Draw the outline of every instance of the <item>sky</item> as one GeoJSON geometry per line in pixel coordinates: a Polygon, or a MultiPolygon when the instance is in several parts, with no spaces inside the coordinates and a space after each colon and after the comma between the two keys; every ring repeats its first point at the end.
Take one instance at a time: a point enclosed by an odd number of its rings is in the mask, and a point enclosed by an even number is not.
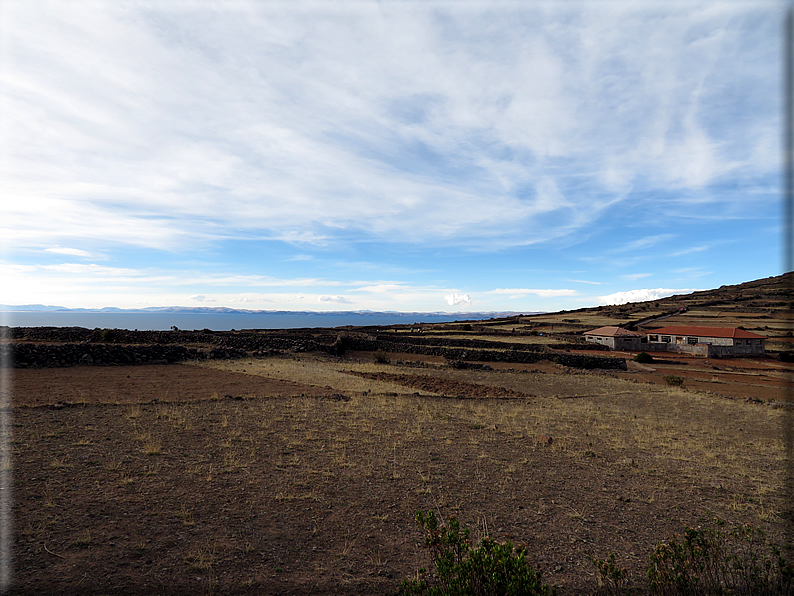
{"type": "Polygon", "coordinates": [[[44,304],[83,308],[177,306],[229,307],[258,310],[457,312],[552,311],[652,299],[782,274],[781,222],[782,2],[569,1],[565,2],[273,1],[179,2],[6,0],[0,4],[0,305],[44,304]]]}

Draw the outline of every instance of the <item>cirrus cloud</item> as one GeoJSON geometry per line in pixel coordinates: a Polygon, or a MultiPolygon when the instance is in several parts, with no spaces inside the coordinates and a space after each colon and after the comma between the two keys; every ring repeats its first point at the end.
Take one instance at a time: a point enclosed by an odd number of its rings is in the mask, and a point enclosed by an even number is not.
{"type": "Polygon", "coordinates": [[[490,292],[496,294],[507,294],[513,296],[521,296],[531,294],[546,298],[551,297],[574,296],[578,294],[577,290],[567,289],[537,289],[515,288],[498,288],[490,292]]]}

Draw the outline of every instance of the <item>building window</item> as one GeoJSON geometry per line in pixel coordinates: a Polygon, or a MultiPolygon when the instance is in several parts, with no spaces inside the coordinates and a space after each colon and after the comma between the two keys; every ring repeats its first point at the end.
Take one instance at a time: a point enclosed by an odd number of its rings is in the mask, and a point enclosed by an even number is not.
{"type": "Polygon", "coordinates": [[[747,339],[749,340],[746,340],[746,345],[751,345],[751,340],[747,339]]]}
{"type": "Polygon", "coordinates": [[[661,341],[667,343],[669,343],[671,340],[671,336],[661,336],[661,341]]]}
{"type": "Polygon", "coordinates": [[[659,335],[650,335],[649,334],[648,339],[650,342],[657,342],[659,341],[658,336],[659,335]]]}
{"type": "Polygon", "coordinates": [[[696,337],[688,337],[687,339],[687,343],[691,345],[694,345],[698,343],[698,338],[696,337]]]}

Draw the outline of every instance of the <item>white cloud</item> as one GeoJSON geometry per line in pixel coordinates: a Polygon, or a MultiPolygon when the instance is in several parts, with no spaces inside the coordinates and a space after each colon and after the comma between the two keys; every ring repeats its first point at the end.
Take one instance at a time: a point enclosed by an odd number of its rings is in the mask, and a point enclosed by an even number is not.
{"type": "Polygon", "coordinates": [[[566,281],[595,285],[601,285],[602,282],[598,282],[583,280],[574,279],[570,279],[566,281]]]}
{"type": "Polygon", "coordinates": [[[188,298],[192,301],[201,302],[215,302],[215,300],[206,298],[206,296],[199,294],[194,294],[196,295],[192,295],[188,298]]]}
{"type": "Polygon", "coordinates": [[[444,299],[448,305],[452,306],[459,305],[467,305],[471,304],[471,300],[468,294],[463,294],[453,293],[445,296],[444,299]]]}
{"type": "Polygon", "coordinates": [[[598,297],[598,303],[606,305],[626,304],[632,302],[652,301],[678,294],[687,294],[700,290],[692,289],[673,289],[657,288],[655,289],[639,289],[613,293],[613,294],[598,297]]]}
{"type": "MultiPolygon", "coordinates": [[[[6,90],[8,163],[0,191],[10,202],[0,234],[15,245],[83,239],[175,250],[233,237],[265,238],[322,246],[372,236],[394,242],[485,247],[523,245],[566,236],[591,224],[631,190],[700,189],[735,172],[772,173],[776,165],[767,158],[776,140],[768,96],[777,96],[776,42],[768,37],[775,6],[737,3],[647,5],[639,3],[573,3],[552,9],[544,4],[463,4],[365,3],[298,6],[239,2],[220,10],[201,3],[180,3],[159,9],[111,3],[11,3],[3,13],[14,60],[3,61],[3,80],[6,90]]],[[[741,200],[709,196],[707,202],[741,200]]]]}
{"type": "Polygon", "coordinates": [[[352,302],[343,296],[335,295],[336,296],[322,295],[318,297],[318,302],[328,303],[332,303],[349,304],[352,302]]]}
{"type": "Polygon", "coordinates": [[[573,296],[578,294],[577,290],[565,289],[537,289],[515,288],[497,288],[489,293],[500,294],[508,294],[516,296],[531,294],[546,298],[552,297],[573,296]]]}
{"type": "Polygon", "coordinates": [[[79,249],[70,248],[64,247],[54,247],[45,249],[45,252],[48,252],[73,256],[80,256],[89,258],[93,256],[90,252],[79,249]]]}
{"type": "Polygon", "coordinates": [[[636,251],[652,247],[675,237],[674,234],[664,233],[666,234],[661,234],[643,237],[628,243],[612,252],[627,252],[636,251]]]}
{"type": "Polygon", "coordinates": [[[640,279],[651,276],[653,274],[649,273],[638,273],[634,274],[629,274],[621,275],[620,277],[625,279],[634,280],[640,279]]]}
{"type": "Polygon", "coordinates": [[[41,270],[80,275],[89,275],[119,277],[134,277],[142,274],[138,271],[133,269],[101,266],[94,264],[70,263],[64,263],[53,265],[43,265],[39,267],[41,270]]]}
{"type": "Polygon", "coordinates": [[[356,288],[354,291],[358,291],[374,293],[391,293],[408,290],[404,284],[387,283],[383,283],[381,284],[369,285],[356,288]]]}
{"type": "Polygon", "coordinates": [[[702,245],[700,246],[696,246],[673,253],[669,256],[675,257],[684,256],[682,255],[692,254],[708,250],[711,247],[706,245],[702,245]]]}

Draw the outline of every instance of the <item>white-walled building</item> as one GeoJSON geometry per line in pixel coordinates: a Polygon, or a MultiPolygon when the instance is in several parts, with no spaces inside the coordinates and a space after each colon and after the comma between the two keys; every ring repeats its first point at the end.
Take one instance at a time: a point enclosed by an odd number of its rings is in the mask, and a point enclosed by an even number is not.
{"type": "Polygon", "coordinates": [[[647,331],[648,350],[657,351],[669,351],[698,354],[710,357],[765,354],[765,336],[736,328],[694,326],[669,326],[647,331]],[[660,345],[666,346],[660,349],[660,345]]]}
{"type": "Polygon", "coordinates": [[[627,330],[616,326],[605,326],[586,332],[583,334],[588,342],[600,344],[607,348],[614,350],[622,350],[631,351],[641,349],[639,344],[644,343],[645,338],[644,334],[627,330]]]}

